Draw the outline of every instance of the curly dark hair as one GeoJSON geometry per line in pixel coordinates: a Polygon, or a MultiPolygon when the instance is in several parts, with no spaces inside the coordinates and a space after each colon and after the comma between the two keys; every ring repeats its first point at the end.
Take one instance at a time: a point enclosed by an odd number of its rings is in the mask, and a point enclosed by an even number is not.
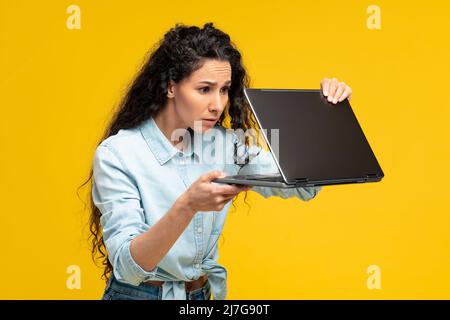
{"type": "MultiPolygon", "coordinates": [[[[195,71],[201,68],[206,59],[216,59],[229,62],[232,70],[231,86],[228,92],[229,101],[217,123],[226,128],[247,130],[252,128],[256,129],[256,123],[249,106],[244,95],[244,87],[248,87],[250,81],[242,62],[240,53],[230,39],[229,35],[214,27],[212,23],[207,23],[201,28],[194,26],[188,26],[178,23],[166,33],[153,49],[125,94],[98,144],[107,138],[118,133],[122,129],[128,129],[137,127],[146,120],[156,115],[166,104],[168,86],[171,80],[178,83],[195,71]]],[[[90,234],[88,240],[92,248],[91,252],[94,262],[100,260],[104,270],[102,277],[107,282],[113,269],[108,257],[104,241],[100,222],[101,212],[95,205],[91,193],[89,193],[88,200],[90,214],[89,223],[90,234]]],[[[236,158],[237,146],[235,143],[235,162],[241,166],[248,162],[248,155],[244,156],[244,160],[236,158]]],[[[92,191],[93,177],[93,171],[92,166],[88,178],[78,189],[89,183],[92,191]]],[[[249,144],[248,137],[245,137],[245,146],[249,144]]]]}

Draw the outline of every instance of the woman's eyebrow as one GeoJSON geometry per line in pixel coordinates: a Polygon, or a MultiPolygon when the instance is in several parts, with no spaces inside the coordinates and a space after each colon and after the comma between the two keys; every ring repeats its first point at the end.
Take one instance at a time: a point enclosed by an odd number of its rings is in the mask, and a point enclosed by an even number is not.
{"type": "MultiPolygon", "coordinates": [[[[207,83],[212,85],[216,85],[218,83],[214,81],[204,80],[199,82],[202,83],[207,83]]],[[[231,84],[231,80],[229,80],[224,83],[226,84],[231,84]]]]}

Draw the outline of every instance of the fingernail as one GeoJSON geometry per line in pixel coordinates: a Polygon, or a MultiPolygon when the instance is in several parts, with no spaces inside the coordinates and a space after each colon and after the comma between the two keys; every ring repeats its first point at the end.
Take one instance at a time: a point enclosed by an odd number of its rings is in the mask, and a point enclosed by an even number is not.
{"type": "Polygon", "coordinates": [[[333,101],[333,103],[335,103],[336,105],[337,101],[337,100],[336,97],[333,101]]]}
{"type": "Polygon", "coordinates": [[[328,96],[328,91],[324,91],[324,95],[327,96],[328,96]]]}
{"type": "Polygon", "coordinates": [[[332,99],[332,97],[330,96],[328,96],[328,101],[331,101],[332,99]]]}

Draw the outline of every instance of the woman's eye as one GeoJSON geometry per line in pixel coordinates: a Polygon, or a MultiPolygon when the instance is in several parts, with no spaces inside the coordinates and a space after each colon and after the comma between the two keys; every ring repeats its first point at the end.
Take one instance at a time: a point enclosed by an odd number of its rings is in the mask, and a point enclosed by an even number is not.
{"type": "MultiPolygon", "coordinates": [[[[206,93],[210,91],[210,88],[208,87],[204,87],[199,89],[201,93],[206,93]]],[[[222,92],[228,92],[230,88],[228,87],[226,87],[222,89],[222,92]]]]}

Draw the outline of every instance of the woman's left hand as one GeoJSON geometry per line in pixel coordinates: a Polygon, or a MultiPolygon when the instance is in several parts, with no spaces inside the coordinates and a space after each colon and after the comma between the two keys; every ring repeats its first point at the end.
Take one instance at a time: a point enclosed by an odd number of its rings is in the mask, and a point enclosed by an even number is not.
{"type": "Polygon", "coordinates": [[[329,97],[326,99],[334,104],[342,101],[347,98],[350,100],[352,93],[351,88],[343,82],[339,82],[336,78],[329,79],[325,77],[321,82],[321,88],[324,96],[329,97]]]}

